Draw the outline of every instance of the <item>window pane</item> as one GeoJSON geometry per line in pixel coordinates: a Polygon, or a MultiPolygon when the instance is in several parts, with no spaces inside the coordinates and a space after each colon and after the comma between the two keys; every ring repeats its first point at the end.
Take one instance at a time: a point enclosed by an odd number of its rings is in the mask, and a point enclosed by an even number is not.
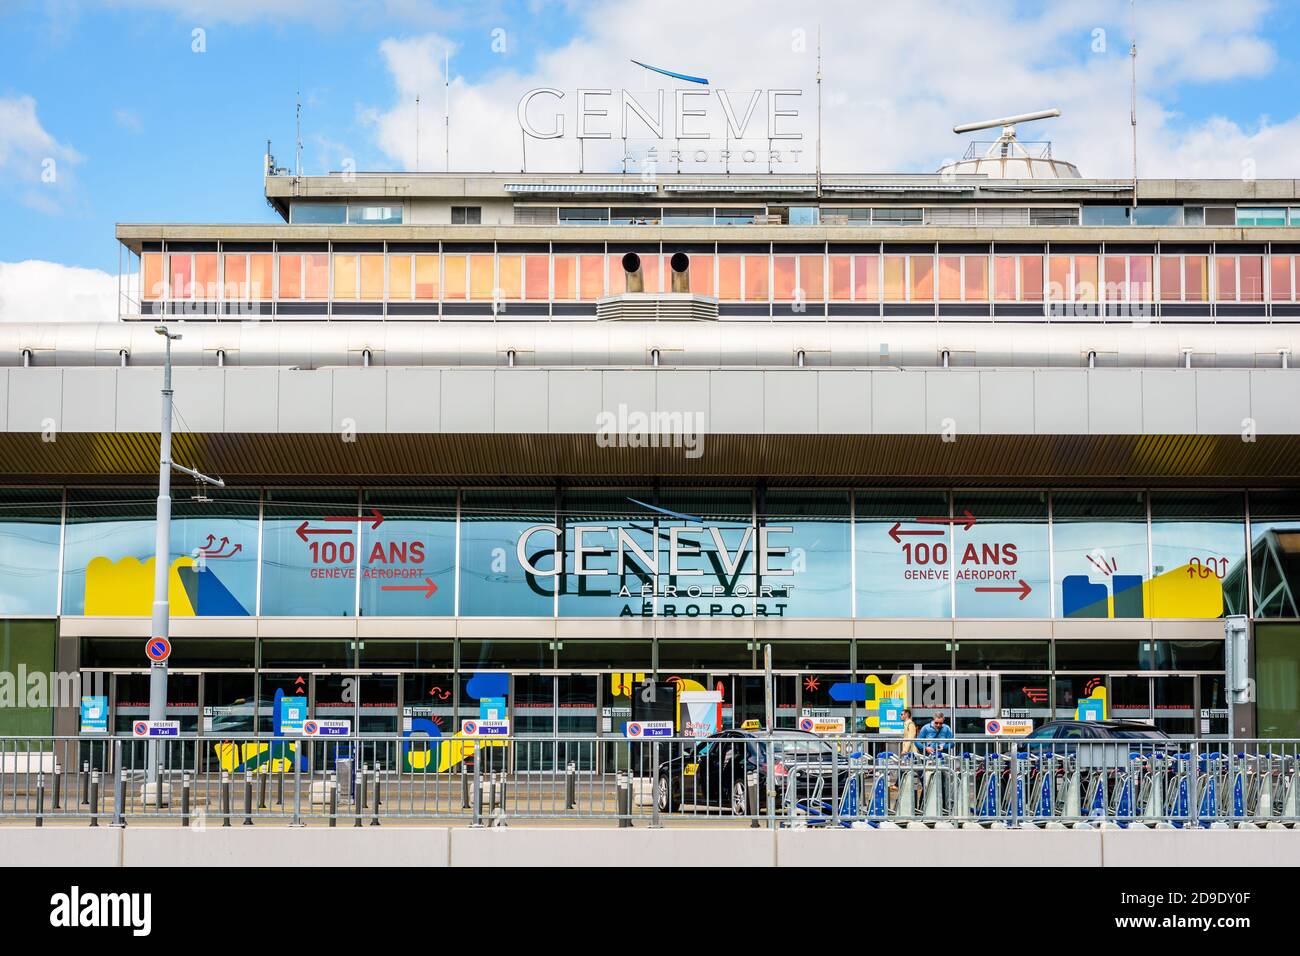
{"type": "Polygon", "coordinates": [[[745,292],[744,298],[748,301],[768,301],[768,278],[769,258],[765,256],[745,256],[744,274],[745,292]]]}
{"type": "MultiPolygon", "coordinates": [[[[605,293],[605,257],[601,255],[582,255],[579,260],[581,285],[580,299],[591,301],[602,297],[605,293]]],[[[692,259],[692,272],[696,264],[692,259]]]]}
{"type": "Polygon", "coordinates": [[[1130,491],[1056,492],[1053,497],[1053,542],[1060,614],[1064,617],[1137,618],[1146,616],[1144,593],[1147,574],[1147,543],[1146,510],[1143,492],[1130,491]]]}
{"type": "Polygon", "coordinates": [[[467,257],[463,255],[448,255],[443,257],[444,281],[444,298],[448,300],[462,300],[466,299],[467,281],[467,257]]]}
{"type": "Polygon", "coordinates": [[[357,276],[358,256],[354,254],[334,254],[333,259],[333,273],[334,299],[356,299],[358,295],[358,280],[357,276]]]}
{"type": "Polygon", "coordinates": [[[1076,256],[1074,261],[1075,273],[1075,301],[1098,301],[1098,256],[1076,256]]]}
{"type": "Polygon", "coordinates": [[[1016,256],[995,256],[994,261],[994,298],[999,301],[1014,301],[1016,297],[1016,256]]]}
{"type": "Polygon", "coordinates": [[[522,284],[523,261],[521,256],[513,255],[498,256],[498,281],[502,297],[508,300],[516,300],[522,297],[522,284]]]}
{"type": "Polygon", "coordinates": [[[328,298],[329,278],[329,257],[327,253],[311,253],[303,256],[304,282],[304,297],[313,300],[324,300],[328,298]]]}
{"type": "Polygon", "coordinates": [[[789,532],[768,532],[771,546],[790,549],[784,554],[772,556],[767,564],[774,570],[794,570],[789,576],[760,576],[759,585],[771,585],[774,594],[786,593],[776,601],[785,605],[781,615],[801,617],[848,617],[851,613],[850,509],[848,493],[832,491],[797,491],[772,489],[767,494],[764,523],[769,528],[790,528],[789,532]]]}
{"type": "Polygon", "coordinates": [[[164,274],[163,269],[163,255],[159,253],[143,253],[142,258],[142,270],[143,274],[142,293],[144,299],[149,300],[161,298],[163,293],[164,274]]]}
{"type": "Polygon", "coordinates": [[[1231,256],[1215,256],[1215,267],[1216,297],[1217,301],[1236,301],[1236,258],[1231,256]]]}
{"type": "Polygon", "coordinates": [[[1182,273],[1181,262],[1179,257],[1160,257],[1159,273],[1160,285],[1160,297],[1162,301],[1181,301],[1181,277],[1182,273]]]}
{"type": "Polygon", "coordinates": [[[796,276],[795,258],[791,256],[773,256],[772,261],[773,289],[773,298],[780,301],[787,301],[795,298],[796,276]]]}
{"type": "Polygon", "coordinates": [[[964,296],[967,301],[988,301],[988,257],[979,255],[965,256],[964,289],[964,296]]]}
{"type": "Polygon", "coordinates": [[[1200,302],[1208,300],[1208,281],[1207,256],[1185,256],[1184,261],[1184,296],[1187,301],[1195,301],[1200,302]]]}
{"type": "MultiPolygon", "coordinates": [[[[467,616],[554,616],[554,577],[532,574],[520,564],[517,555],[520,535],[531,526],[552,524],[556,520],[554,494],[550,491],[514,490],[470,490],[462,492],[460,536],[460,614],[467,616]]],[[[530,536],[525,543],[525,552],[531,566],[542,573],[556,570],[556,535],[541,531],[530,536]]]]}
{"type": "Polygon", "coordinates": [[[360,297],[369,300],[382,300],[384,293],[384,256],[367,254],[360,256],[360,297]]]}
{"type": "Polygon", "coordinates": [[[550,261],[548,256],[542,255],[530,255],[525,257],[525,299],[531,301],[546,302],[550,298],[549,291],[549,273],[550,261]]]}
{"type": "Polygon", "coordinates": [[[1291,271],[1292,257],[1275,255],[1270,258],[1270,292],[1272,301],[1288,301],[1292,298],[1291,289],[1291,271]]]}
{"type": "Polygon", "coordinates": [[[1259,302],[1263,301],[1263,256],[1240,256],[1240,301],[1259,302]]]}
{"type": "Polygon", "coordinates": [[[569,255],[555,255],[553,259],[553,277],[554,299],[559,300],[570,300],[576,298],[576,257],[569,255]]]}
{"type": "Polygon", "coordinates": [[[690,290],[692,294],[713,297],[715,293],[714,286],[714,257],[710,255],[693,255],[691,259],[690,278],[690,290]]]}
{"type": "Polygon", "coordinates": [[[905,300],[905,281],[906,259],[902,256],[893,256],[885,255],[884,260],[884,302],[900,302],[905,300]]]}
{"type": "Polygon", "coordinates": [[[360,523],[339,524],[351,530],[345,535],[300,536],[299,529],[305,520],[312,527],[327,527],[324,517],[357,515],[358,505],[356,491],[334,490],[290,491],[268,488],[264,501],[262,579],[262,613],[268,615],[301,616],[353,616],[356,598],[358,553],[355,532],[360,523]]]}
{"type": "Polygon", "coordinates": [[[438,299],[439,285],[439,255],[415,255],[414,260],[414,273],[415,299],[429,301],[438,299]]]}
{"type": "Polygon", "coordinates": [[[58,579],[62,493],[57,490],[13,490],[0,490],[0,617],[30,615],[52,615],[56,612],[58,579]]]}
{"type": "Polygon", "coordinates": [[[934,269],[934,257],[929,255],[909,257],[910,281],[910,300],[915,301],[933,301],[935,292],[934,269]]]}
{"type": "Polygon", "coordinates": [[[412,257],[408,254],[394,254],[388,256],[389,275],[388,280],[389,298],[395,300],[409,300],[412,296],[412,257]]]}
{"type": "Polygon", "coordinates": [[[938,261],[939,283],[939,299],[945,301],[959,301],[961,297],[961,256],[940,256],[938,261]]]}
{"type": "Polygon", "coordinates": [[[302,264],[302,258],[300,254],[286,254],[279,256],[279,296],[280,300],[301,299],[302,295],[301,268],[302,264]]]}
{"type": "Polygon", "coordinates": [[[1300,617],[1300,532],[1300,495],[1292,491],[1252,492],[1249,496],[1251,523],[1251,559],[1253,571],[1254,613],[1258,618],[1300,617]]]}
{"type": "Polygon", "coordinates": [[[175,254],[168,256],[169,262],[170,296],[174,299],[186,299],[193,298],[193,287],[192,256],[188,254],[175,254]]]}
{"type": "Polygon", "coordinates": [[[951,549],[949,525],[917,522],[918,517],[948,517],[950,507],[946,491],[891,491],[858,492],[856,501],[857,615],[861,617],[903,617],[946,618],[951,616],[951,549]]]}
{"type": "Polygon", "coordinates": [[[1034,302],[1043,300],[1043,257],[1036,255],[1019,256],[1020,280],[1020,301],[1034,302]]]}
{"type": "Polygon", "coordinates": [[[455,593],[455,535],[456,493],[454,489],[366,491],[362,509],[376,508],[385,518],[377,528],[361,523],[361,611],[362,615],[415,616],[451,615],[454,611],[455,593]],[[433,584],[433,589],[423,590],[416,587],[400,591],[391,585],[422,585],[433,584]]]}
{"type": "Polygon", "coordinates": [[[725,301],[738,301],[741,297],[741,258],[736,256],[719,256],[718,261],[718,269],[719,299],[725,301]]]}
{"type": "Polygon", "coordinates": [[[1072,259],[1068,256],[1051,256],[1049,260],[1049,275],[1048,296],[1051,301],[1066,301],[1073,297],[1070,282],[1072,259]]]}
{"type": "Polygon", "coordinates": [[[1126,276],[1127,260],[1120,256],[1104,256],[1105,299],[1109,301],[1121,301],[1126,297],[1127,281],[1126,276]]]}
{"type": "Polygon", "coordinates": [[[954,494],[954,516],[971,515],[970,523],[953,525],[956,605],[956,616],[980,618],[1049,617],[1050,609],[1047,508],[1046,492],[978,491],[959,491],[954,494]]]}
{"type": "Polygon", "coordinates": [[[494,257],[490,255],[476,255],[470,256],[470,298],[479,301],[492,300],[494,292],[494,257]]]}
{"type": "Polygon", "coordinates": [[[272,298],[273,284],[272,278],[273,262],[273,256],[269,253],[258,253],[249,255],[250,285],[250,298],[256,300],[268,300],[272,298]]]}
{"type": "Polygon", "coordinates": [[[831,255],[829,259],[830,283],[830,299],[834,301],[849,301],[852,296],[852,258],[848,256],[841,256],[831,255]]]}
{"type": "Polygon", "coordinates": [[[874,255],[854,257],[854,297],[856,301],[879,302],[879,257],[874,255]]]}
{"type": "Polygon", "coordinates": [[[217,299],[218,284],[217,279],[217,255],[213,253],[200,253],[195,255],[195,283],[196,297],[204,299],[217,299]]]}
{"type": "Polygon", "coordinates": [[[819,255],[800,256],[799,273],[799,280],[804,300],[812,302],[821,302],[825,296],[824,257],[819,255]]]}
{"type": "Polygon", "coordinates": [[[296,224],[344,224],[346,217],[346,206],[341,203],[316,204],[296,202],[291,205],[291,223],[296,224]]]}
{"type": "Polygon", "coordinates": [[[1153,277],[1153,256],[1130,256],[1129,261],[1129,300],[1134,301],[1149,301],[1153,299],[1154,288],[1153,277]]]}
{"type": "Polygon", "coordinates": [[[228,300],[248,299],[248,256],[243,254],[224,255],[224,296],[228,300]]]}
{"type": "Polygon", "coordinates": [[[1218,618],[1225,613],[1246,613],[1246,597],[1244,502],[1241,492],[1153,491],[1151,495],[1152,527],[1152,578],[1149,590],[1152,617],[1218,618]]]}

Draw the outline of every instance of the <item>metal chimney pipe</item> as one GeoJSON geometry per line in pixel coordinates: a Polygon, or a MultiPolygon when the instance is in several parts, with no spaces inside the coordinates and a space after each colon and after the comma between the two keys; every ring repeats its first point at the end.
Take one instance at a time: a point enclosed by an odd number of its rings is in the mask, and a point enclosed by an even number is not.
{"type": "Polygon", "coordinates": [[[627,252],[622,258],[622,266],[626,275],[626,292],[631,293],[644,293],[644,278],[641,267],[641,261],[639,255],[634,252],[627,252]]]}
{"type": "Polygon", "coordinates": [[[689,267],[690,263],[689,256],[681,252],[677,252],[670,257],[670,266],[672,271],[671,292],[676,293],[689,293],[690,289],[689,282],[689,267]]]}

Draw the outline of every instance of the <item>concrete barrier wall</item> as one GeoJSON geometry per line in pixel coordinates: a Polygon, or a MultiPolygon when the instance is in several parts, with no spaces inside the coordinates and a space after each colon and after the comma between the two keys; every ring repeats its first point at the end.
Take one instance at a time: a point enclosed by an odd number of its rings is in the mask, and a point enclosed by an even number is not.
{"type": "Polygon", "coordinates": [[[604,867],[757,866],[1064,866],[1107,867],[1160,865],[1293,866],[1300,857],[1300,830],[1209,831],[1167,830],[779,830],[706,827],[661,829],[372,827],[330,829],[263,826],[197,829],[163,828],[0,827],[0,864],[11,866],[59,866],[88,867],[281,865],[286,858],[305,866],[600,866],[604,867]]]}

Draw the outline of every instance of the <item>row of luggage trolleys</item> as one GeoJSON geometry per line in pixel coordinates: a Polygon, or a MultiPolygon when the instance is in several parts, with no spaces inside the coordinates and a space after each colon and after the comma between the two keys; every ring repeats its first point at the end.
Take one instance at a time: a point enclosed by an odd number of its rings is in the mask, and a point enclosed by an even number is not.
{"type": "Polygon", "coordinates": [[[950,826],[1092,827],[1096,825],[1225,828],[1267,825],[1291,827],[1300,825],[1300,753],[1234,753],[1217,750],[1194,752],[1169,749],[1128,750],[1126,756],[1112,744],[1081,746],[1070,751],[1006,750],[984,753],[966,752],[926,756],[893,752],[848,754],[832,770],[824,760],[789,765],[781,803],[787,824],[857,827],[950,826]]]}

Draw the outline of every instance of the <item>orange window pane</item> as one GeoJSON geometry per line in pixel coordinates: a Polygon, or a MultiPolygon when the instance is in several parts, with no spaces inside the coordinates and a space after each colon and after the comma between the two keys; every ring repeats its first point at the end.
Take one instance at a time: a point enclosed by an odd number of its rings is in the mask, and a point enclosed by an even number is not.
{"type": "Polygon", "coordinates": [[[1154,296],[1153,256],[1130,256],[1129,261],[1129,298],[1133,301],[1152,301],[1154,296]]]}
{"type": "Polygon", "coordinates": [[[910,256],[910,297],[912,301],[933,301],[935,293],[935,265],[933,256],[910,256]]]}
{"type": "Polygon", "coordinates": [[[965,256],[964,289],[964,296],[967,301],[988,301],[988,257],[979,255],[965,256]]]}
{"type": "Polygon", "coordinates": [[[1181,301],[1181,284],[1182,268],[1179,257],[1162,256],[1159,261],[1159,276],[1160,292],[1159,296],[1162,301],[1181,301]]]}
{"type": "Polygon", "coordinates": [[[744,300],[749,301],[768,301],[769,278],[768,273],[770,260],[768,256],[744,256],[744,300]]]}
{"type": "Polygon", "coordinates": [[[773,256],[772,261],[772,278],[773,298],[777,300],[791,300],[796,298],[796,259],[792,256],[773,256]]]}
{"type": "Polygon", "coordinates": [[[580,298],[584,300],[596,300],[605,294],[605,260],[603,255],[584,255],[579,257],[580,283],[580,298]]]}
{"type": "Polygon", "coordinates": [[[939,299],[947,301],[959,301],[961,297],[961,256],[940,256],[938,262],[938,277],[939,299]]]}
{"type": "Polygon", "coordinates": [[[495,283],[494,272],[494,257],[490,255],[471,255],[470,260],[470,298],[476,300],[490,300],[494,298],[495,283]]]}
{"type": "Polygon", "coordinates": [[[1289,301],[1292,297],[1291,284],[1291,269],[1292,257],[1275,255],[1270,258],[1270,289],[1272,301],[1289,301]]]}
{"type": "Polygon", "coordinates": [[[741,258],[736,256],[718,256],[718,296],[721,301],[738,301],[741,297],[741,258]]]}
{"type": "Polygon", "coordinates": [[[272,299],[274,258],[271,253],[255,253],[249,255],[249,281],[248,296],[250,300],[268,300],[272,299]]]}
{"type": "MultiPolygon", "coordinates": [[[[354,254],[336,254],[333,258],[333,287],[335,299],[356,299],[358,295],[358,280],[357,276],[358,256],[354,254]]],[[[283,286],[281,290],[283,298],[283,286]]]]}
{"type": "Polygon", "coordinates": [[[443,257],[444,284],[443,295],[446,300],[462,300],[466,298],[468,271],[467,257],[463,255],[448,255],[443,257]]]}
{"type": "Polygon", "coordinates": [[[517,255],[505,255],[498,258],[498,284],[500,288],[502,299],[517,300],[522,297],[522,276],[523,272],[522,257],[517,255]]]}
{"type": "Polygon", "coordinates": [[[1096,301],[1098,297],[1098,258],[1094,256],[1076,256],[1074,262],[1074,275],[1075,297],[1076,301],[1096,301]]]}
{"type": "Polygon", "coordinates": [[[879,300],[879,257],[874,255],[854,257],[853,265],[854,277],[854,300],[874,302],[879,300]]]}
{"type": "Polygon", "coordinates": [[[327,299],[329,295],[329,257],[327,253],[312,253],[303,255],[303,290],[305,298],[320,301],[327,299]]]}
{"type": "Polygon", "coordinates": [[[1017,261],[1015,256],[994,256],[994,298],[999,301],[1014,301],[1016,297],[1016,269],[1017,261]]]}
{"type": "Polygon", "coordinates": [[[906,258],[901,256],[884,256],[884,300],[896,302],[905,300],[905,286],[906,258]]]}
{"type": "Polygon", "coordinates": [[[553,259],[553,277],[554,299],[559,300],[570,300],[576,298],[576,257],[571,255],[555,255],[553,259]]]}
{"type": "Polygon", "coordinates": [[[143,253],[142,258],[142,295],[144,299],[151,300],[162,298],[164,284],[163,257],[162,253],[143,253]]]}
{"type": "Polygon", "coordinates": [[[1207,301],[1209,297],[1208,292],[1208,280],[1207,257],[1203,256],[1185,256],[1184,261],[1183,289],[1186,301],[1207,301]]]}
{"type": "Polygon", "coordinates": [[[193,292],[192,256],[188,254],[177,254],[168,256],[169,264],[170,297],[174,299],[193,298],[193,292]]]}
{"type": "Polygon", "coordinates": [[[1064,301],[1072,298],[1072,292],[1070,278],[1071,274],[1072,258],[1068,256],[1050,256],[1049,260],[1048,273],[1048,298],[1052,301],[1064,301]]]}
{"type": "Polygon", "coordinates": [[[830,299],[834,301],[849,301],[852,297],[852,257],[831,255],[829,259],[830,287],[830,299]]]}
{"type": "Polygon", "coordinates": [[[692,294],[713,297],[715,293],[714,286],[714,257],[710,255],[693,255],[691,259],[690,276],[690,290],[692,294]]]}
{"type": "Polygon", "coordinates": [[[438,299],[440,284],[440,265],[439,256],[435,254],[414,255],[414,291],[416,300],[431,301],[438,299]]]}
{"type": "Polygon", "coordinates": [[[1264,300],[1263,257],[1255,255],[1240,256],[1240,301],[1260,302],[1264,300]]]}
{"type": "Polygon", "coordinates": [[[543,255],[530,255],[525,257],[525,300],[546,302],[549,298],[549,271],[550,263],[549,256],[543,255]]]}
{"type": "Polygon", "coordinates": [[[800,256],[799,271],[799,283],[806,301],[816,302],[823,301],[825,297],[824,256],[818,255],[800,256]]]}
{"type": "Polygon", "coordinates": [[[1034,302],[1043,300],[1043,275],[1044,257],[1037,255],[1024,255],[1019,257],[1020,301],[1034,302]]]}
{"type": "Polygon", "coordinates": [[[248,257],[244,254],[224,255],[224,297],[228,300],[238,300],[248,298],[248,257]]]}
{"type": "Polygon", "coordinates": [[[279,277],[278,294],[280,299],[300,299],[302,294],[301,273],[301,254],[285,254],[279,256],[279,277]]]}
{"type": "Polygon", "coordinates": [[[1127,293],[1126,278],[1126,261],[1124,257],[1114,256],[1106,256],[1104,260],[1104,290],[1106,300],[1117,301],[1124,299],[1127,293]]]}
{"type": "Polygon", "coordinates": [[[388,258],[388,297],[393,300],[408,300],[412,298],[412,257],[408,254],[390,254],[388,258]]]}
{"type": "Polygon", "coordinates": [[[217,298],[218,286],[217,253],[201,253],[195,255],[195,288],[197,298],[212,299],[217,298]]]}
{"type": "Polygon", "coordinates": [[[641,263],[644,289],[645,293],[656,293],[664,290],[661,285],[661,278],[664,271],[662,264],[662,255],[641,255],[641,263]]]}

